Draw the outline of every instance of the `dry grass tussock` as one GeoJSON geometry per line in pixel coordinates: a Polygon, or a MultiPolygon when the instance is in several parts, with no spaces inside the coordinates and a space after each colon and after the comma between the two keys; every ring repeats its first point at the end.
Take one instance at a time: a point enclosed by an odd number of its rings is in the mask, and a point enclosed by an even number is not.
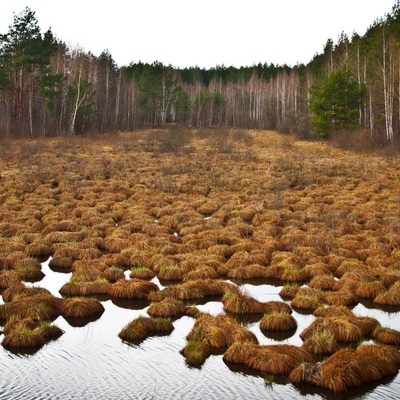
{"type": "Polygon", "coordinates": [[[150,292],[155,292],[158,290],[158,286],[155,283],[139,279],[134,278],[129,280],[122,279],[111,285],[109,289],[109,294],[112,298],[129,299],[147,299],[150,292]]]}
{"type": "Polygon", "coordinates": [[[132,321],[125,326],[120,332],[118,336],[123,340],[128,342],[135,343],[139,343],[144,340],[151,335],[166,335],[171,333],[174,328],[171,321],[168,319],[159,318],[143,317],[139,317],[132,321]]]}
{"type": "MultiPolygon", "coordinates": [[[[344,310],[362,299],[371,300],[373,305],[398,308],[400,304],[399,290],[400,200],[398,189],[400,178],[400,163],[397,156],[389,157],[375,153],[361,154],[332,147],[328,144],[298,141],[269,131],[191,130],[169,128],[155,131],[144,131],[106,136],[64,138],[3,142],[7,149],[0,153],[0,289],[4,291],[6,303],[0,307],[0,319],[8,321],[14,314],[20,318],[51,319],[60,314],[60,302],[49,295],[21,287],[21,280],[34,280],[43,277],[39,262],[51,255],[50,268],[73,272],[72,279],[61,288],[60,294],[70,297],[104,295],[117,299],[145,299],[155,302],[149,309],[154,315],[179,316],[184,310],[179,301],[189,302],[215,296],[222,299],[225,311],[235,314],[275,314],[290,319],[290,306],[262,303],[240,291],[223,279],[278,279],[284,286],[280,295],[291,300],[290,304],[297,312],[314,313],[326,322],[304,341],[310,352],[317,354],[335,352],[341,345],[341,340],[361,340],[374,332],[374,340],[394,346],[398,341],[391,331],[377,329],[374,320],[362,320],[349,316],[344,310]],[[162,291],[149,280],[155,277],[169,282],[162,291]],[[127,269],[131,271],[129,281],[122,276],[127,269]],[[331,327],[332,318],[336,318],[336,330],[331,327]]],[[[255,351],[253,343],[229,346],[227,358],[238,359],[247,352],[252,361],[245,364],[260,371],[272,370],[266,361],[273,350],[255,351]]],[[[213,349],[208,341],[189,339],[187,348],[193,347],[194,360],[200,360],[213,349]]],[[[322,367],[307,361],[302,371],[320,386],[340,390],[340,385],[329,384],[315,378],[322,367]]],[[[199,317],[194,308],[186,308],[185,313],[199,317]]],[[[265,320],[266,330],[279,329],[265,320]]],[[[356,381],[341,386],[353,387],[356,381]]]]}
{"type": "Polygon", "coordinates": [[[61,307],[60,308],[60,312],[63,317],[82,318],[87,318],[95,316],[100,316],[104,312],[104,308],[102,304],[98,300],[91,298],[84,298],[75,297],[71,298],[62,299],[61,307]]]}
{"type": "Polygon", "coordinates": [[[276,375],[289,375],[291,371],[303,363],[312,363],[314,360],[313,356],[304,349],[290,345],[257,345],[246,342],[243,343],[239,342],[234,344],[225,352],[224,357],[225,362],[244,365],[260,373],[276,375]]]}
{"type": "Polygon", "coordinates": [[[289,377],[292,382],[297,383],[306,383],[314,385],[337,392],[344,392],[350,389],[361,386],[368,382],[378,381],[386,377],[393,376],[398,372],[400,365],[400,354],[395,348],[383,345],[361,345],[355,349],[346,348],[340,350],[321,363],[316,364],[310,363],[304,363],[300,365],[291,372],[289,377]]]}
{"type": "Polygon", "coordinates": [[[8,321],[4,328],[4,332],[5,336],[2,343],[5,348],[16,350],[33,349],[39,348],[47,342],[58,338],[64,333],[60,328],[45,321],[40,323],[30,318],[21,318],[17,316],[8,321]]]}
{"type": "Polygon", "coordinates": [[[291,309],[286,303],[273,301],[269,302],[261,302],[255,299],[238,288],[233,286],[229,286],[231,287],[227,287],[222,298],[222,301],[225,312],[226,311],[233,314],[252,314],[267,313],[275,311],[281,312],[291,313],[291,309]]]}
{"type": "Polygon", "coordinates": [[[193,328],[187,336],[187,344],[180,352],[185,358],[188,365],[199,367],[203,364],[208,357],[213,352],[227,349],[235,343],[249,343],[258,344],[256,336],[251,332],[237,323],[230,317],[223,315],[218,315],[214,317],[208,314],[200,314],[197,318],[193,328]]]}
{"type": "Polygon", "coordinates": [[[46,321],[51,320],[60,315],[60,305],[61,299],[55,297],[50,294],[43,293],[45,294],[38,294],[34,296],[20,298],[0,306],[0,320],[7,320],[13,316],[18,316],[23,319],[26,318],[32,318],[37,320],[46,321]]]}

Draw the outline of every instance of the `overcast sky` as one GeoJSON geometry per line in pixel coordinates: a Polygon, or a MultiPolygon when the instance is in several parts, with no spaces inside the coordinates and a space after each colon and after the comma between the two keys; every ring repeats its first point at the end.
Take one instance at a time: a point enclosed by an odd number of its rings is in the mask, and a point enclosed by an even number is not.
{"type": "Polygon", "coordinates": [[[13,12],[20,13],[27,6],[35,12],[43,31],[51,28],[56,37],[73,46],[78,46],[98,56],[104,49],[108,49],[119,66],[139,61],[148,62],[158,61],[178,67],[198,66],[208,68],[218,65],[248,66],[261,62],[294,65],[298,63],[308,63],[316,53],[321,53],[326,42],[330,37],[335,43],[343,30],[350,38],[354,31],[362,36],[373,21],[391,11],[396,0],[205,0],[43,0],[0,0],[0,33],[6,33],[13,20],[13,12]]]}

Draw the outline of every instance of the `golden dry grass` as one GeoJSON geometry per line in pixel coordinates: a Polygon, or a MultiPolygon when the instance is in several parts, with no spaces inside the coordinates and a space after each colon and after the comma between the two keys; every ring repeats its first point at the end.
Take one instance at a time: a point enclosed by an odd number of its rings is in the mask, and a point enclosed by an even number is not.
{"type": "Polygon", "coordinates": [[[291,302],[291,306],[295,308],[303,310],[312,312],[318,308],[322,303],[322,292],[316,289],[306,288],[308,287],[301,287],[297,292],[295,296],[291,302]]]}
{"type": "MultiPolygon", "coordinates": [[[[278,279],[284,286],[279,295],[292,299],[291,306],[300,312],[312,312],[324,319],[345,317],[365,337],[378,332],[375,320],[351,316],[344,310],[363,299],[372,300],[375,305],[399,307],[399,262],[400,202],[396,183],[400,180],[400,164],[397,157],[345,152],[322,143],[298,141],[272,132],[255,130],[244,133],[253,139],[246,146],[227,137],[228,153],[213,138],[205,140],[202,135],[191,135],[191,152],[175,154],[149,151],[148,140],[152,132],[135,132],[136,144],[121,151],[120,135],[71,138],[78,146],[70,146],[59,138],[41,142],[41,151],[13,161],[0,159],[2,171],[0,201],[0,287],[9,303],[0,307],[0,318],[7,319],[24,306],[15,302],[44,295],[21,287],[21,279],[40,279],[39,258],[51,255],[50,268],[74,272],[72,278],[60,291],[65,296],[91,296],[99,294],[115,298],[136,297],[158,301],[161,309],[167,298],[184,301],[203,300],[210,296],[223,297],[225,310],[236,313],[271,313],[275,308],[237,293],[234,286],[221,279],[278,279]],[[131,280],[149,280],[156,276],[169,282],[165,290],[159,290],[150,283],[143,291],[122,279],[121,271],[131,269],[131,280]],[[52,171],[50,179],[42,171],[52,171]],[[41,165],[33,172],[32,165],[41,165]]],[[[208,344],[204,348],[196,342],[193,360],[199,360],[213,349],[208,344]]],[[[56,315],[60,311],[43,312],[33,305],[37,317],[56,315]]],[[[318,340],[315,336],[309,351],[318,353],[318,340]]],[[[318,368],[309,363],[303,370],[309,375],[318,368]]],[[[25,143],[17,141],[13,145],[17,155],[25,143]]],[[[194,307],[184,312],[199,317],[194,307]]],[[[253,351],[251,346],[242,345],[243,350],[253,351]]],[[[29,312],[21,311],[21,316],[28,316],[29,312]]],[[[123,136],[130,140],[130,133],[123,136]]]]}
{"type": "Polygon", "coordinates": [[[22,298],[35,296],[41,294],[45,294],[49,295],[51,294],[47,289],[39,287],[26,287],[22,282],[19,283],[11,286],[2,293],[3,300],[6,302],[10,302],[13,300],[21,299],[22,298]]]}
{"type": "Polygon", "coordinates": [[[372,333],[372,338],[380,343],[390,345],[394,345],[399,346],[400,344],[400,332],[394,329],[382,327],[380,326],[376,326],[372,333]]]}
{"type": "Polygon", "coordinates": [[[286,331],[295,330],[297,327],[297,322],[291,314],[286,311],[273,311],[264,315],[260,322],[260,329],[266,331],[286,331]]]}
{"type": "Polygon", "coordinates": [[[315,364],[305,363],[300,365],[291,372],[289,379],[295,383],[308,383],[336,392],[345,392],[353,388],[361,386],[366,383],[371,382],[378,381],[386,377],[395,375],[398,371],[400,366],[400,354],[395,348],[383,345],[362,345],[355,349],[346,348],[340,350],[319,364],[315,364]]]}
{"type": "Polygon", "coordinates": [[[235,314],[254,314],[266,312],[267,308],[265,303],[260,302],[249,295],[234,287],[230,287],[225,290],[222,300],[223,306],[225,311],[235,314]]]}
{"type": "Polygon", "coordinates": [[[186,306],[180,301],[172,298],[166,298],[157,303],[152,303],[149,307],[147,311],[149,315],[153,317],[174,318],[178,317],[184,314],[186,310],[186,306]]]}
{"type": "Polygon", "coordinates": [[[60,310],[62,317],[83,318],[87,318],[95,316],[100,316],[104,312],[104,308],[102,304],[98,300],[91,298],[85,298],[74,297],[70,298],[62,299],[60,310]]]}
{"type": "Polygon", "coordinates": [[[156,273],[151,269],[145,266],[139,266],[137,267],[132,267],[130,273],[130,279],[135,278],[145,280],[149,280],[155,277],[156,273]]]}
{"type": "Polygon", "coordinates": [[[169,334],[173,331],[174,327],[169,319],[157,318],[143,317],[139,317],[132,321],[125,326],[120,332],[118,336],[123,340],[129,342],[134,343],[138,343],[144,340],[149,336],[158,334],[165,335],[169,334]]]}
{"type": "Polygon", "coordinates": [[[324,317],[326,318],[317,317],[315,321],[311,325],[301,332],[300,337],[305,340],[313,336],[322,332],[326,333],[330,333],[336,340],[340,342],[353,343],[360,341],[363,337],[363,332],[359,326],[354,322],[352,317],[338,316],[340,317],[324,317]]]}
{"type": "Polygon", "coordinates": [[[244,365],[260,373],[276,375],[288,375],[299,365],[306,362],[311,363],[314,359],[312,355],[302,348],[290,345],[256,345],[246,342],[242,343],[236,343],[227,350],[224,355],[224,360],[227,362],[244,365]]]}
{"type": "Polygon", "coordinates": [[[110,284],[108,281],[104,281],[98,280],[100,281],[80,282],[69,281],[60,288],[59,293],[65,296],[73,297],[78,296],[86,296],[105,295],[109,293],[110,288],[110,284]]]}
{"type": "Polygon", "coordinates": [[[2,343],[5,348],[13,349],[14,350],[31,349],[40,347],[50,340],[60,337],[64,333],[61,329],[54,325],[51,325],[47,323],[43,323],[40,325],[33,323],[28,319],[22,319],[20,320],[14,320],[5,330],[5,336],[2,343]]]}
{"type": "Polygon", "coordinates": [[[247,343],[258,344],[256,336],[251,332],[237,323],[230,317],[223,315],[212,316],[208,314],[199,314],[192,329],[187,336],[187,344],[180,352],[185,358],[187,364],[193,366],[201,366],[213,351],[222,350],[228,348],[236,343],[247,343]]]}
{"type": "Polygon", "coordinates": [[[46,294],[40,294],[15,300],[0,306],[0,320],[7,320],[12,316],[17,316],[22,319],[27,318],[32,318],[38,320],[50,320],[56,317],[60,314],[60,310],[61,300],[51,295],[44,293],[46,294]]]}
{"type": "Polygon", "coordinates": [[[111,285],[109,289],[109,294],[112,298],[129,299],[147,299],[150,292],[154,292],[158,290],[158,287],[155,283],[139,279],[134,278],[129,280],[122,279],[111,285]]]}

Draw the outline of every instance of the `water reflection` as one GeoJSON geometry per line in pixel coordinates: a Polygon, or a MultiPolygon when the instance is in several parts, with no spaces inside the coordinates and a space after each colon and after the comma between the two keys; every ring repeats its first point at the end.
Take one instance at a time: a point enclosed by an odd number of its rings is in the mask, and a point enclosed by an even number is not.
{"type": "Polygon", "coordinates": [[[63,285],[69,281],[72,275],[72,272],[64,273],[56,272],[49,268],[49,263],[51,259],[50,257],[49,259],[42,263],[42,271],[44,274],[44,278],[39,281],[33,282],[24,282],[26,286],[31,287],[39,287],[44,288],[50,291],[50,293],[57,297],[61,297],[59,290],[63,285]]]}
{"type": "Polygon", "coordinates": [[[379,321],[382,327],[386,327],[398,330],[400,330],[400,317],[399,319],[400,313],[398,312],[388,312],[380,309],[376,309],[368,308],[364,305],[360,303],[351,310],[357,315],[360,316],[367,316],[375,318],[379,321]]]}
{"type": "MultiPolygon", "coordinates": [[[[231,369],[223,361],[220,355],[212,355],[200,369],[189,368],[179,351],[185,346],[187,334],[192,330],[195,319],[185,316],[174,321],[174,331],[168,336],[148,338],[139,345],[128,345],[117,336],[123,327],[139,316],[147,316],[147,302],[131,302],[125,303],[103,298],[104,313],[99,319],[77,326],[58,316],[54,323],[66,332],[58,340],[47,343],[32,356],[14,354],[0,347],[0,368],[2,372],[2,383],[0,389],[0,399],[47,399],[51,398],[66,399],[80,398],[85,399],[178,399],[202,400],[227,398],[232,399],[255,399],[260,398],[283,399],[366,399],[383,399],[396,398],[400,387],[400,378],[396,377],[381,384],[364,386],[363,390],[335,396],[313,387],[296,387],[288,383],[277,380],[267,384],[262,377],[239,368],[231,369]]],[[[58,297],[60,287],[69,280],[70,274],[58,273],[51,270],[47,262],[43,264],[44,279],[31,285],[44,287],[58,297]]],[[[278,293],[282,288],[274,285],[246,283],[242,288],[260,301],[282,300],[278,293]]],[[[383,326],[400,329],[399,313],[389,313],[379,310],[372,310],[358,304],[353,311],[358,315],[368,315],[377,318],[383,326]]],[[[299,335],[315,318],[312,314],[305,315],[292,311],[299,326],[292,335],[283,339],[283,343],[302,345],[299,335]]],[[[259,315],[253,320],[242,321],[257,337],[261,344],[282,343],[281,338],[264,336],[259,327],[259,315]]],[[[199,310],[215,315],[224,312],[222,302],[212,300],[196,306],[199,310]]]]}

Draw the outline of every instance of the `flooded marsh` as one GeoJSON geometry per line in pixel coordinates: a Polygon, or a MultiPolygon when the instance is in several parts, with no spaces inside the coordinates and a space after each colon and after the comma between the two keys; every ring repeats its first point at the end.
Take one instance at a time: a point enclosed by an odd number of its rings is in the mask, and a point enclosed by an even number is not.
{"type": "MultiPolygon", "coordinates": [[[[195,132],[172,152],[163,148],[161,143],[146,143],[146,132],[106,137],[42,140],[28,158],[25,144],[22,158],[18,142],[11,142],[9,154],[0,159],[2,170],[0,182],[0,314],[2,335],[0,399],[95,398],[169,399],[264,398],[378,399],[395,398],[399,389],[400,287],[399,259],[400,251],[400,167],[396,159],[373,154],[356,154],[317,143],[298,142],[289,137],[263,131],[245,132],[251,140],[241,141],[239,136],[224,130],[221,140],[197,137],[195,132]],[[359,366],[354,357],[364,360],[374,359],[367,377],[360,372],[340,384],[330,381],[328,376],[345,373],[341,365],[359,366]],[[120,334],[130,326],[130,335],[120,334]]],[[[173,135],[173,128],[159,133],[173,135]]]]}

